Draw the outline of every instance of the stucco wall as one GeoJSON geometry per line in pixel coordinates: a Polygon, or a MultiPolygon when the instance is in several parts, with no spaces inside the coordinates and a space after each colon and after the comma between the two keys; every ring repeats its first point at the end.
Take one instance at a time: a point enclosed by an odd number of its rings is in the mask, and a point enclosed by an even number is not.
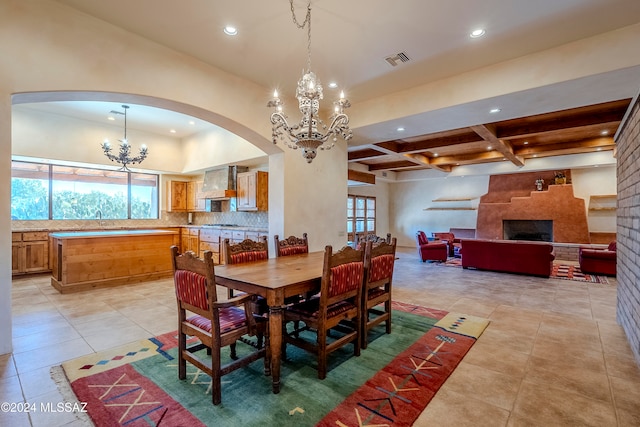
{"type": "Polygon", "coordinates": [[[618,153],[618,196],[617,257],[617,275],[618,287],[617,310],[617,320],[622,326],[626,334],[637,361],[640,365],[640,257],[639,253],[640,243],[640,198],[637,190],[640,184],[640,105],[637,98],[630,115],[617,135],[618,153]]]}

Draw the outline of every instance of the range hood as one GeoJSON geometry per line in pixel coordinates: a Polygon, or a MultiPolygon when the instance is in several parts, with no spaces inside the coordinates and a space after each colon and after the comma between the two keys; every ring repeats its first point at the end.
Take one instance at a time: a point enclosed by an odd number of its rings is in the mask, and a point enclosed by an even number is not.
{"type": "Polygon", "coordinates": [[[203,187],[201,192],[197,196],[198,198],[212,200],[228,200],[236,197],[236,191],[237,173],[248,171],[248,167],[236,166],[229,166],[222,168],[209,170],[205,172],[203,187]]]}

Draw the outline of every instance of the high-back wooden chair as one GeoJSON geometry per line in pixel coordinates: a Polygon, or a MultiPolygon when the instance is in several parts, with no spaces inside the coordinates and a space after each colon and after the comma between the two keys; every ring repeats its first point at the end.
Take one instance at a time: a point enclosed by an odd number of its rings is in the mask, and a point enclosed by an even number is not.
{"type": "Polygon", "coordinates": [[[179,254],[177,245],[170,248],[174,275],[174,283],[178,306],[178,377],[183,381],[186,377],[186,362],[190,363],[204,372],[212,378],[212,400],[214,405],[221,403],[221,376],[260,359],[264,358],[266,376],[270,374],[270,362],[268,328],[266,319],[253,317],[250,304],[255,295],[246,294],[227,301],[217,301],[216,286],[214,278],[214,265],[211,251],[205,251],[201,260],[192,251],[179,254]],[[239,358],[236,352],[236,341],[245,335],[265,336],[267,344],[263,347],[254,350],[239,358]],[[221,349],[227,346],[231,348],[231,360],[223,365],[221,359],[221,349]],[[211,354],[211,360],[205,360],[194,352],[205,349],[211,354]],[[187,348],[187,336],[196,336],[200,342],[187,348]],[[187,318],[187,311],[194,313],[187,318]]]}
{"type": "MultiPolygon", "coordinates": [[[[246,239],[239,243],[235,244],[231,244],[229,239],[225,237],[223,244],[223,251],[225,264],[238,264],[242,263],[266,260],[269,258],[268,253],[268,246],[266,236],[261,236],[257,242],[250,239],[246,239]]],[[[233,298],[234,294],[234,290],[230,288],[228,290],[228,297],[233,298]]],[[[266,303],[264,304],[259,304],[260,310],[266,309],[266,303]]]]}
{"type": "Polygon", "coordinates": [[[303,237],[299,238],[295,236],[290,236],[284,240],[280,240],[278,235],[274,236],[276,256],[286,256],[298,254],[309,253],[307,233],[303,233],[303,237]]]}
{"type": "Polygon", "coordinates": [[[361,299],[364,275],[364,250],[356,250],[347,246],[334,254],[331,246],[326,246],[325,250],[320,292],[318,296],[287,307],[284,311],[283,340],[282,355],[286,358],[286,344],[292,344],[316,355],[318,366],[318,379],[324,379],[327,374],[327,358],[331,352],[349,343],[353,343],[354,355],[360,356],[361,314],[361,299]],[[290,330],[286,327],[288,322],[304,322],[304,328],[290,330]],[[331,337],[328,336],[331,329],[331,337]]]}
{"type": "Polygon", "coordinates": [[[367,241],[365,256],[365,283],[362,298],[362,348],[367,348],[369,331],[377,325],[384,322],[387,334],[391,334],[391,320],[392,282],[396,249],[396,238],[392,238],[390,244],[383,242],[375,244],[367,241]]]}

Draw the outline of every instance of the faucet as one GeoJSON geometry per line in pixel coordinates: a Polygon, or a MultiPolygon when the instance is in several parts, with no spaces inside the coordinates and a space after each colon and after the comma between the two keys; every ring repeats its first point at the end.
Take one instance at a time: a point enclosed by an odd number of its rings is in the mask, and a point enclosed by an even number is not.
{"type": "Polygon", "coordinates": [[[98,209],[96,212],[96,219],[97,219],[100,226],[104,226],[105,225],[105,221],[102,220],[102,213],[101,209],[98,209]]]}

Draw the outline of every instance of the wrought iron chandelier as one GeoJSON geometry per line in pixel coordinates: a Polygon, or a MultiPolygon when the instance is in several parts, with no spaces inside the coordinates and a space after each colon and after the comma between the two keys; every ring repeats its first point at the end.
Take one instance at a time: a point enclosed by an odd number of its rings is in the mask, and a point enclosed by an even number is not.
{"type": "Polygon", "coordinates": [[[275,145],[280,138],[289,148],[296,149],[301,148],[305,159],[309,164],[316,157],[318,148],[322,150],[330,150],[334,145],[340,135],[346,142],[353,136],[348,124],[350,120],[343,110],[351,106],[342,91],[339,100],[334,102],[334,111],[330,118],[331,122],[328,127],[319,117],[320,100],[323,99],[323,89],[320,81],[311,70],[311,6],[308,2],[306,18],[303,23],[299,23],[296,17],[293,5],[293,0],[290,0],[291,11],[294,24],[300,29],[307,27],[307,67],[297,85],[296,95],[302,117],[299,123],[291,125],[286,121],[287,117],[283,112],[283,104],[275,90],[273,98],[266,106],[274,107],[275,111],[271,114],[272,132],[272,140],[275,145]],[[330,138],[333,140],[330,144],[325,144],[330,138]]]}
{"type": "Polygon", "coordinates": [[[130,157],[131,151],[131,147],[127,139],[127,111],[130,107],[127,105],[122,105],[124,112],[112,110],[111,113],[124,115],[124,137],[120,140],[120,147],[117,155],[111,154],[112,148],[108,139],[105,139],[101,145],[105,155],[112,161],[122,164],[121,170],[130,171],[127,165],[132,164],[140,164],[147,156],[148,150],[145,144],[141,146],[138,157],[130,157]]]}

